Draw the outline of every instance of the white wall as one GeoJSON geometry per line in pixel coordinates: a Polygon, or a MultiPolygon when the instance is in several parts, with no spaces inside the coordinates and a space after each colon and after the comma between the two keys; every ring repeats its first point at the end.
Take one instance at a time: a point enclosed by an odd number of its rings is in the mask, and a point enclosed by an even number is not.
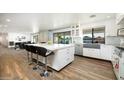
{"type": "Polygon", "coordinates": [[[8,33],[4,32],[0,32],[0,45],[7,47],[8,47],[8,33]]]}

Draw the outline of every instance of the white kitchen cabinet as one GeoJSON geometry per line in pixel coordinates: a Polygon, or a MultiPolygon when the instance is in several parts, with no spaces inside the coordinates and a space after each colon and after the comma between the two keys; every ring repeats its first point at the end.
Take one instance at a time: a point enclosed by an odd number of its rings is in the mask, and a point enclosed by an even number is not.
{"type": "Polygon", "coordinates": [[[100,53],[101,59],[110,60],[112,60],[112,56],[114,49],[114,47],[110,45],[107,45],[101,44],[100,53]]]}
{"type": "Polygon", "coordinates": [[[113,56],[112,65],[113,63],[113,69],[118,80],[119,79],[120,80],[121,79],[122,80],[123,79],[124,81],[124,54],[123,50],[121,50],[117,48],[115,48],[113,56]]]}
{"type": "Polygon", "coordinates": [[[82,36],[83,32],[82,34],[82,29],[80,24],[74,24],[76,25],[72,25],[71,28],[71,33],[72,43],[82,43],[83,41],[82,40],[82,36]]]}
{"type": "Polygon", "coordinates": [[[87,56],[90,57],[91,56],[91,52],[89,48],[83,48],[83,56],[87,56]]]}
{"type": "Polygon", "coordinates": [[[83,48],[83,56],[91,57],[96,58],[100,58],[100,49],[88,48],[83,48]]]}
{"type": "Polygon", "coordinates": [[[71,36],[79,36],[79,26],[78,25],[74,25],[70,28],[72,29],[71,34],[71,36]]]}
{"type": "Polygon", "coordinates": [[[43,32],[39,32],[38,38],[38,42],[48,42],[48,32],[46,31],[41,31],[43,32]]]}
{"type": "Polygon", "coordinates": [[[124,23],[124,13],[118,13],[116,16],[116,24],[118,24],[119,25],[124,23]]]}
{"type": "MultiPolygon", "coordinates": [[[[73,61],[74,61],[74,46],[72,47],[64,48],[56,51],[54,55],[48,57],[48,65],[54,69],[58,71],[60,70],[73,61]]],[[[42,61],[43,62],[44,62],[43,58],[42,61]]]]}
{"type": "Polygon", "coordinates": [[[72,25],[71,28],[71,36],[73,37],[77,36],[75,37],[78,37],[82,36],[82,33],[80,24],[75,24],[77,25],[72,25]]]}
{"type": "Polygon", "coordinates": [[[88,48],[83,48],[83,56],[91,57],[96,58],[107,60],[111,60],[110,61],[112,60],[112,55],[114,50],[114,46],[101,44],[100,47],[100,49],[88,48]]]}
{"type": "Polygon", "coordinates": [[[124,81],[124,57],[120,59],[120,66],[119,64],[120,68],[119,66],[120,70],[119,68],[120,72],[120,79],[123,79],[124,81]]]}

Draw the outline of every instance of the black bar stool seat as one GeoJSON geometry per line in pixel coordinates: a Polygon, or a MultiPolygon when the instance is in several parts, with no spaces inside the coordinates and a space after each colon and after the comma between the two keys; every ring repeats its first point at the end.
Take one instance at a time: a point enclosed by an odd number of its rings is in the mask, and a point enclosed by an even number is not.
{"type": "MultiPolygon", "coordinates": [[[[41,47],[36,47],[37,53],[39,55],[45,58],[45,70],[43,71],[44,72],[39,74],[42,76],[48,77],[49,75],[48,71],[48,67],[47,64],[48,66],[47,61],[47,57],[53,54],[54,54],[54,52],[50,50],[45,49],[47,48],[41,47]]],[[[50,70],[50,72],[51,72],[51,71],[50,70]]]]}
{"type": "MultiPolygon", "coordinates": [[[[36,70],[38,68],[36,67],[38,63],[38,56],[36,48],[36,46],[31,46],[33,45],[29,46],[31,53],[31,57],[33,61],[33,54],[36,54],[37,57],[36,60],[37,61],[35,67],[34,65],[33,70],[36,70]]],[[[31,61],[33,62],[28,65],[30,65],[35,62],[31,61]]]]}
{"type": "Polygon", "coordinates": [[[29,63],[29,53],[31,53],[30,46],[28,45],[24,45],[24,47],[27,52],[28,61],[29,63]]]}
{"type": "Polygon", "coordinates": [[[28,64],[30,65],[34,62],[32,61],[33,57],[33,54],[37,54],[36,47],[31,45],[25,45],[24,48],[26,49],[28,58],[28,63],[29,61],[29,53],[31,53],[31,62],[28,64]]]}

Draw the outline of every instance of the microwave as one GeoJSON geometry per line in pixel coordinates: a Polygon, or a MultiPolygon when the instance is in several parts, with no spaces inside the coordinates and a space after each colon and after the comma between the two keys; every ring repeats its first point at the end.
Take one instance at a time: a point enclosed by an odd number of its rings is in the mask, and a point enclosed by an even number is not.
{"type": "Polygon", "coordinates": [[[117,35],[120,36],[124,36],[124,28],[120,28],[119,30],[118,28],[117,35]]]}

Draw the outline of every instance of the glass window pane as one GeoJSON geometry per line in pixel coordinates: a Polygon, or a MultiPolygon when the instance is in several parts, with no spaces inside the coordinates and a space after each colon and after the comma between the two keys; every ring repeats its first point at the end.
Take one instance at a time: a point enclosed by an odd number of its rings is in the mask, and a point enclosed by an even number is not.
{"type": "Polygon", "coordinates": [[[71,31],[66,32],[54,33],[54,43],[61,44],[67,44],[71,43],[72,39],[71,41],[71,31]]]}
{"type": "Polygon", "coordinates": [[[94,28],[93,33],[93,43],[105,43],[105,27],[101,27],[97,28],[94,28]]]}
{"type": "Polygon", "coordinates": [[[86,29],[84,30],[83,31],[83,43],[92,43],[92,29],[86,29]]]}

